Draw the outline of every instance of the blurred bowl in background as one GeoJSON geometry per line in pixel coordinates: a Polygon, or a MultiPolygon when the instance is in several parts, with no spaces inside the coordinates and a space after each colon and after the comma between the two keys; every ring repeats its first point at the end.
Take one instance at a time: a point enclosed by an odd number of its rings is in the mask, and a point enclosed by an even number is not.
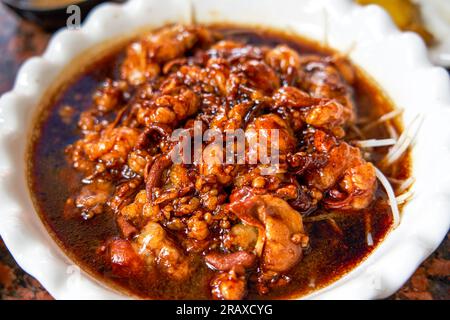
{"type": "Polygon", "coordinates": [[[81,13],[81,22],[85,18],[90,10],[97,5],[107,0],[1,0],[3,3],[21,17],[26,20],[33,22],[37,24],[46,30],[53,31],[62,27],[66,26],[67,20],[70,15],[67,11],[67,7],[73,4],[77,5],[80,9],[81,13]]]}

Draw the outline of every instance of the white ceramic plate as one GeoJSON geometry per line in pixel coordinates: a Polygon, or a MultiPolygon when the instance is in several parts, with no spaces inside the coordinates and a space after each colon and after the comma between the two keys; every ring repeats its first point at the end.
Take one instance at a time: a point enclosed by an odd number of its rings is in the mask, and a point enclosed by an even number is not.
{"type": "Polygon", "coordinates": [[[384,11],[375,6],[359,7],[346,0],[217,0],[164,0],[133,0],[123,5],[102,5],[92,12],[81,30],[62,31],[54,35],[44,55],[27,61],[20,70],[13,90],[2,97],[0,103],[0,232],[8,248],[22,268],[40,281],[56,299],[116,299],[124,296],[104,286],[76,268],[51,239],[33,208],[26,182],[24,157],[27,143],[27,131],[31,127],[33,114],[44,93],[76,56],[97,44],[130,33],[143,26],[158,27],[170,22],[191,23],[227,22],[267,26],[291,31],[326,44],[342,52],[348,52],[351,59],[373,77],[398,106],[405,109],[404,120],[406,124],[417,114],[422,112],[426,117],[413,150],[413,174],[416,179],[416,196],[404,209],[400,226],[389,234],[383,243],[358,267],[333,284],[308,296],[317,299],[366,299],[383,298],[398,290],[424,259],[435,250],[449,229],[450,221],[450,175],[447,171],[450,155],[450,82],[445,70],[434,67],[427,60],[425,46],[416,35],[399,32],[384,11]]]}
{"type": "Polygon", "coordinates": [[[437,64],[445,67],[450,68],[450,1],[446,0],[413,0],[421,6],[421,11],[426,25],[436,39],[438,43],[430,49],[430,59],[437,64]]]}

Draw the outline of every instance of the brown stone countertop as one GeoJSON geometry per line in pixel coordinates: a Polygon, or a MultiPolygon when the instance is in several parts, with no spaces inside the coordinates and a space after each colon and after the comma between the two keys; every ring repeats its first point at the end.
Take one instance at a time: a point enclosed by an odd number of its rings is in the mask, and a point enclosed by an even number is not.
{"type": "MultiPolygon", "coordinates": [[[[49,39],[50,35],[33,25],[22,21],[0,4],[0,95],[11,89],[17,71],[23,61],[32,56],[43,52],[49,39]]],[[[408,282],[396,293],[389,299],[433,299],[450,300],[450,232],[441,245],[417,270],[408,282]]],[[[53,299],[38,281],[23,271],[16,263],[0,238],[0,299],[53,299]]]]}

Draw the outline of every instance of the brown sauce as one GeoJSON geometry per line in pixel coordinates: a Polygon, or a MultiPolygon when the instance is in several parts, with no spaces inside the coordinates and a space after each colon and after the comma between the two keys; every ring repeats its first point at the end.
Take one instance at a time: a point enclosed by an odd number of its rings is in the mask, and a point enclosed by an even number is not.
{"type": "MultiPolygon", "coordinates": [[[[107,212],[98,215],[87,221],[76,215],[70,217],[70,210],[64,209],[67,198],[79,189],[81,175],[66,163],[65,147],[78,139],[80,134],[77,125],[77,120],[81,112],[91,106],[92,94],[105,77],[118,77],[118,67],[123,57],[123,52],[115,52],[100,61],[93,61],[84,73],[73,79],[67,86],[42,113],[34,129],[34,135],[29,154],[29,183],[36,208],[42,219],[61,247],[78,263],[91,274],[110,284],[138,297],[157,299],[211,299],[209,286],[213,273],[202,261],[203,257],[199,254],[194,260],[196,272],[187,281],[181,282],[171,281],[160,274],[150,278],[131,277],[127,279],[115,277],[102,256],[98,253],[98,249],[106,239],[117,236],[119,232],[112,214],[107,212]]],[[[362,214],[335,219],[343,233],[338,235],[327,221],[305,222],[305,228],[310,238],[310,246],[302,260],[289,274],[292,281],[283,287],[275,288],[265,295],[260,296],[250,283],[248,299],[257,299],[296,298],[312,292],[335,281],[353,269],[367,257],[385,237],[392,224],[390,209],[385,200],[385,194],[379,185],[377,193],[377,200],[370,206],[371,226],[374,246],[370,247],[366,244],[365,222],[362,214]]],[[[225,28],[215,27],[228,39],[237,39],[252,44],[274,46],[278,44],[287,44],[302,54],[311,53],[325,55],[333,52],[302,39],[277,32],[227,27],[225,28]]],[[[394,108],[391,102],[364,73],[358,70],[354,90],[358,117],[375,119],[394,108]]],[[[390,168],[390,176],[400,180],[410,176],[410,164],[409,156],[405,156],[395,167],[390,168]]],[[[366,133],[367,138],[386,138],[390,136],[384,126],[378,126],[366,133]]],[[[386,147],[374,150],[373,158],[380,158],[387,152],[386,147]]],[[[401,128],[397,122],[396,128],[399,132],[401,128]]]]}

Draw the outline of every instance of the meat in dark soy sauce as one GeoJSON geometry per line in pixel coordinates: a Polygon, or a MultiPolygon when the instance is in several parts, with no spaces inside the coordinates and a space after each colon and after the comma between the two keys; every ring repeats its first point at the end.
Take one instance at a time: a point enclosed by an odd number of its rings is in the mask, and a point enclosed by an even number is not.
{"type": "MultiPolygon", "coordinates": [[[[331,283],[359,264],[385,236],[392,224],[392,213],[386,193],[377,179],[375,167],[387,153],[388,148],[359,148],[355,140],[388,138],[400,131],[399,125],[392,120],[372,125],[379,117],[393,110],[391,103],[375,85],[344,57],[307,41],[273,31],[232,27],[210,27],[174,25],[151,32],[95,63],[71,82],[42,114],[37,124],[30,152],[29,173],[30,186],[41,217],[64,250],[87,270],[114,286],[141,298],[170,299],[266,299],[299,297],[331,283]],[[258,135],[276,128],[279,133],[279,164],[275,173],[263,174],[264,164],[212,164],[208,163],[176,164],[169,158],[175,143],[169,138],[177,128],[192,129],[198,120],[204,129],[256,131],[258,135]]],[[[409,177],[409,155],[405,154],[399,161],[381,168],[385,175],[402,182],[409,177]]]]}

